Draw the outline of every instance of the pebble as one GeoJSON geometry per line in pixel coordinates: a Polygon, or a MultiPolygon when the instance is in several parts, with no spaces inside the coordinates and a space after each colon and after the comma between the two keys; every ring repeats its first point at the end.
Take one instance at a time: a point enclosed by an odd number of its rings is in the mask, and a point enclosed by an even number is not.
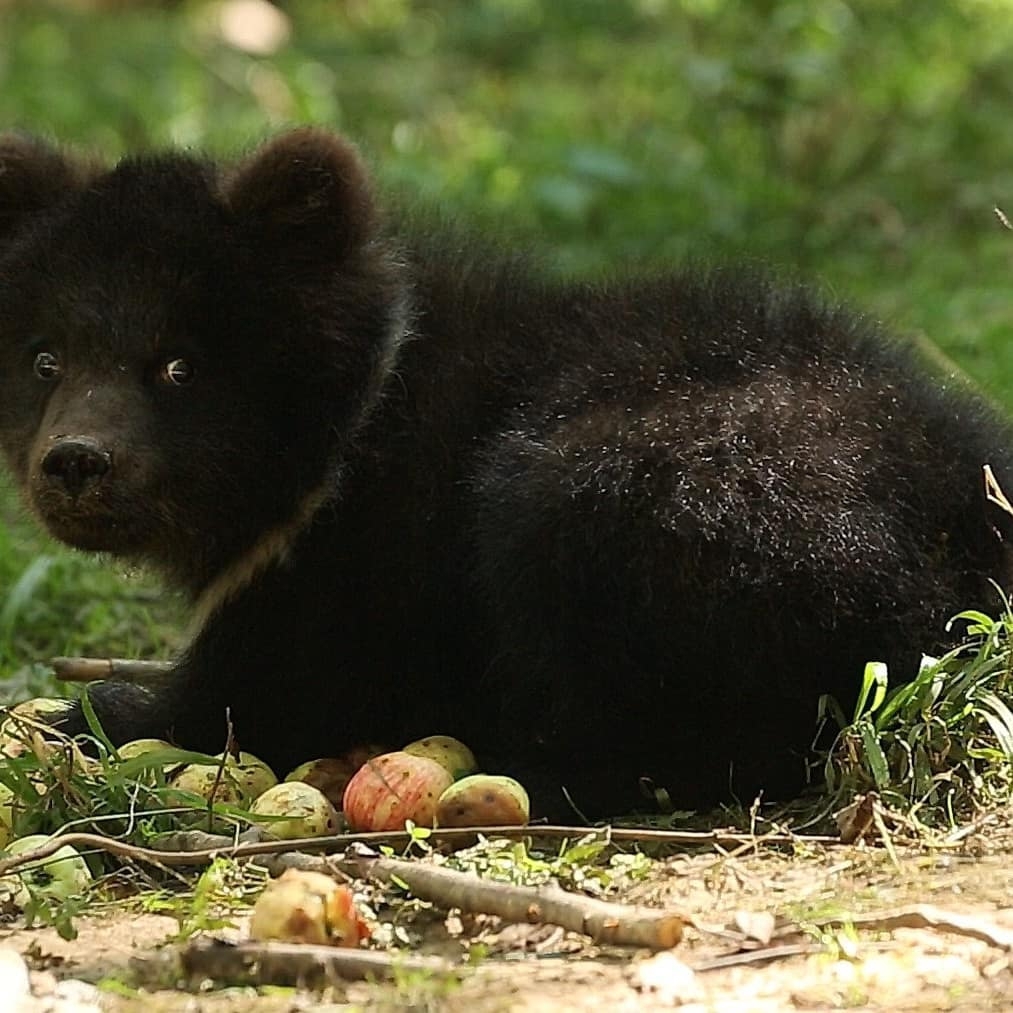
{"type": "Polygon", "coordinates": [[[32,976],[25,962],[18,952],[10,947],[0,947],[0,1009],[5,1013],[101,1013],[100,992],[95,986],[77,979],[56,980],[48,971],[32,976]]]}

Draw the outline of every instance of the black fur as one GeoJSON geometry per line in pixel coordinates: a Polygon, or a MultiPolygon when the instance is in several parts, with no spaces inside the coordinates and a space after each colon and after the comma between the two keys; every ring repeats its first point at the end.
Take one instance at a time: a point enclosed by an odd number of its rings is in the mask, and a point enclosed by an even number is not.
{"type": "Polygon", "coordinates": [[[542,813],[561,812],[563,787],[588,814],[615,812],[637,803],[637,777],[649,776],[683,805],[798,790],[822,692],[851,704],[866,660],[887,660],[896,677],[913,674],[920,652],[939,646],[945,621],[958,608],[993,605],[988,579],[1007,583],[1006,554],[982,491],[982,465],[1013,481],[1007,427],[964,389],[941,386],[910,353],[861,317],[744,269],[693,270],[605,284],[551,283],[537,268],[445,234],[378,220],[365,171],[345,141],[304,129],[280,137],[231,170],[177,154],[129,159],[109,171],[82,167],[39,143],[11,137],[0,153],[0,443],[29,503],[53,533],[71,544],[149,561],[193,595],[202,623],[167,689],[154,695],[121,685],[98,686],[91,695],[113,740],[168,734],[187,747],[221,749],[228,706],[240,743],[280,770],[370,740],[397,746],[423,734],[453,733],[474,746],[487,765],[527,781],[542,813]],[[59,376],[36,377],[39,351],[56,356],[59,376]],[[176,386],[165,367],[182,359],[193,376],[176,386]]]}

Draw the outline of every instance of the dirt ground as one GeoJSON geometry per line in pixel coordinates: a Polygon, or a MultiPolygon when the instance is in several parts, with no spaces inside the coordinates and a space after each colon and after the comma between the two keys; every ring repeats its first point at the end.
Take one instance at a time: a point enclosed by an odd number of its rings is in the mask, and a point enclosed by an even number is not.
{"type": "MultiPolygon", "coordinates": [[[[600,948],[550,925],[505,925],[490,917],[428,912],[419,950],[457,956],[475,939],[484,942],[488,955],[451,983],[420,973],[401,973],[393,984],[341,983],[316,992],[287,988],[231,988],[174,980],[171,939],[179,929],[175,918],[117,909],[79,919],[77,940],[65,942],[51,928],[27,929],[15,923],[0,927],[0,950],[20,953],[31,972],[31,997],[15,1008],[21,1013],[81,1013],[96,1009],[125,1013],[165,1010],[216,1013],[348,1009],[433,1009],[453,1011],[646,1010],[680,1007],[684,1010],[762,1013],[785,1010],[981,1011],[1013,1009],[1013,819],[1007,817],[953,849],[887,849],[876,845],[768,847],[758,846],[683,854],[657,861],[645,879],[627,886],[617,900],[680,911],[692,921],[680,946],[661,953],[600,948]]],[[[223,937],[243,938],[245,915],[239,914],[223,937]]]]}

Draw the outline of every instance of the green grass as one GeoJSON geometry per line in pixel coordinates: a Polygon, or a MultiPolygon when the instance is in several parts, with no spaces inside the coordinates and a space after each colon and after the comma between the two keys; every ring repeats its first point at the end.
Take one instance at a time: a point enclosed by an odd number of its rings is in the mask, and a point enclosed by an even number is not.
{"type": "Polygon", "coordinates": [[[831,700],[827,702],[842,730],[825,763],[828,792],[843,806],[860,792],[877,791],[886,805],[922,827],[952,826],[984,809],[1007,803],[1013,786],[1013,713],[1009,706],[1013,669],[1010,635],[1013,630],[1013,616],[1008,604],[999,620],[978,612],[965,612],[954,618],[955,625],[966,627],[966,641],[940,658],[925,658],[914,681],[892,686],[884,664],[869,663],[853,720],[847,722],[831,700]]]}
{"type": "Polygon", "coordinates": [[[0,705],[54,691],[54,682],[42,662],[55,655],[89,654],[143,657],[165,655],[178,643],[179,601],[160,590],[153,580],[138,574],[125,575],[121,565],[70,551],[42,535],[18,508],[13,493],[0,474],[0,675],[0,705]]]}

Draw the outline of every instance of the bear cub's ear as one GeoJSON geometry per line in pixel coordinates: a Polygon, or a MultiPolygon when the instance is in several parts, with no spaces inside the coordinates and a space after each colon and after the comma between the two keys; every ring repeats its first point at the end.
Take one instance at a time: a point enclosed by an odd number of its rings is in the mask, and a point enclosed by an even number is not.
{"type": "Polygon", "coordinates": [[[348,253],[361,245],[369,236],[374,225],[375,209],[367,173],[355,148],[341,137],[319,128],[302,127],[275,137],[235,168],[225,182],[225,199],[240,222],[253,227],[262,237],[282,245],[289,256],[300,252],[313,257],[348,253]]]}
{"type": "Polygon", "coordinates": [[[84,185],[93,169],[81,162],[71,160],[56,148],[37,138],[17,133],[0,133],[0,244],[6,240],[32,216],[51,207],[71,193],[84,185]]]}

